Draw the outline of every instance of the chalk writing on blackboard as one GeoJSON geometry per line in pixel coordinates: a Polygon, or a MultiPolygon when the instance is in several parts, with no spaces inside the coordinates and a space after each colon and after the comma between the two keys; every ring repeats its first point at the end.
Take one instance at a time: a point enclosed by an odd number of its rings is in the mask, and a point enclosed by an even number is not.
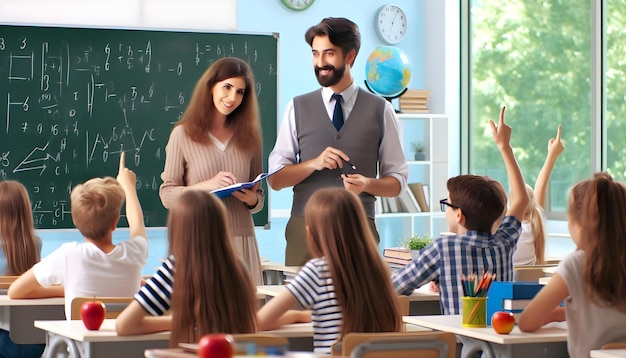
{"type": "MultiPolygon", "coordinates": [[[[4,122],[0,130],[0,179],[18,180],[26,186],[31,197],[37,228],[73,227],[70,213],[69,194],[75,185],[93,177],[115,176],[120,153],[126,152],[128,166],[137,173],[137,187],[147,226],[164,226],[167,213],[158,196],[165,154],[164,150],[171,128],[185,109],[197,80],[213,61],[228,55],[247,60],[255,74],[263,128],[265,162],[276,137],[277,85],[277,37],[272,35],[211,33],[164,31],[14,26],[1,25],[0,30],[0,101],[5,101],[4,122]]],[[[254,219],[258,226],[268,222],[268,208],[254,219]]]]}

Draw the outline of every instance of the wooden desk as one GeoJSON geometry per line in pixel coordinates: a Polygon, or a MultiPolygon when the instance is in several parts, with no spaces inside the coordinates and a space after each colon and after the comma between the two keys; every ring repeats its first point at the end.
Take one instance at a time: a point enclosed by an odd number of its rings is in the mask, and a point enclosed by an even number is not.
{"type": "MultiPolygon", "coordinates": [[[[145,358],[198,358],[198,355],[194,353],[186,352],[179,348],[170,348],[168,349],[150,349],[145,351],[145,358]]],[[[279,357],[301,358],[312,358],[331,357],[326,354],[319,354],[311,352],[292,352],[290,351],[279,357]]],[[[234,358],[258,358],[258,355],[235,355],[234,358]]],[[[280,356],[273,356],[278,357],[280,356]]]]}
{"type": "Polygon", "coordinates": [[[461,324],[461,315],[448,315],[446,316],[405,316],[403,319],[405,323],[456,334],[463,345],[461,352],[461,357],[474,357],[477,351],[483,351],[483,357],[487,358],[514,357],[549,357],[553,358],[568,357],[567,346],[567,332],[565,323],[552,323],[545,326],[536,332],[530,333],[521,332],[517,325],[509,335],[497,334],[492,327],[480,328],[463,328],[461,324]]]}
{"type": "Polygon", "coordinates": [[[34,326],[46,332],[48,340],[43,356],[51,358],[59,356],[65,356],[69,348],[69,357],[97,358],[102,357],[142,357],[146,349],[153,348],[169,348],[170,331],[143,335],[118,336],[115,330],[115,319],[106,319],[98,331],[87,330],[81,320],[67,321],[69,320],[46,321],[38,320],[34,322],[34,326]]]}
{"type": "Polygon", "coordinates": [[[283,285],[287,276],[285,273],[287,273],[291,276],[295,276],[300,270],[302,266],[286,266],[282,264],[278,263],[270,262],[263,262],[261,266],[264,278],[264,283],[270,285],[283,285]]]}
{"type": "MultiPolygon", "coordinates": [[[[430,291],[427,284],[413,291],[413,293],[407,297],[409,297],[410,304],[409,315],[440,315],[441,313],[439,295],[440,294],[430,291]]],[[[268,301],[270,298],[275,296],[284,289],[284,285],[263,285],[261,286],[257,286],[257,295],[262,294],[266,295],[268,301]]]]}
{"type": "Polygon", "coordinates": [[[4,329],[10,332],[10,337],[15,343],[24,344],[35,344],[46,343],[46,333],[34,327],[34,320],[60,320],[65,319],[65,301],[64,297],[56,298],[30,299],[12,299],[5,295],[0,295],[0,328],[4,329]]]}
{"type": "MultiPolygon", "coordinates": [[[[294,324],[289,324],[274,330],[264,331],[258,333],[265,333],[285,337],[289,339],[289,351],[298,352],[300,351],[313,352],[313,328],[312,323],[298,323],[294,324]]],[[[426,330],[425,328],[413,325],[406,325],[406,331],[409,332],[422,331],[426,330]]]]}
{"type": "Polygon", "coordinates": [[[592,350],[590,353],[590,357],[593,358],[613,358],[626,357],[626,349],[608,349],[604,350],[592,350]]]}

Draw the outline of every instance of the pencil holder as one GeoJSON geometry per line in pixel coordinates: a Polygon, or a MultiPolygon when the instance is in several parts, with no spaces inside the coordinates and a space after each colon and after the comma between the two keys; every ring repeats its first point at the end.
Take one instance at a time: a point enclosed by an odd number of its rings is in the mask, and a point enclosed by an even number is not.
{"type": "Polygon", "coordinates": [[[477,328],[486,327],[486,303],[487,297],[462,297],[462,326],[464,327],[477,328]]]}

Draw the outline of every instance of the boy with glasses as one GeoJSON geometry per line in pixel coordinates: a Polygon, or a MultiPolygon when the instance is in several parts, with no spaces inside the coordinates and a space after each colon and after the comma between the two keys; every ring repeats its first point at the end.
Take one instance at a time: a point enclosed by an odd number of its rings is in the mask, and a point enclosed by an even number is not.
{"type": "Polygon", "coordinates": [[[509,207],[496,232],[491,235],[491,229],[494,223],[502,214],[506,208],[507,198],[505,191],[500,183],[486,176],[462,175],[451,178],[447,181],[448,197],[440,201],[441,210],[445,212],[450,232],[456,234],[443,236],[436,239],[428,246],[420,251],[419,256],[405,267],[394,274],[392,278],[396,291],[401,294],[409,294],[415,289],[432,281],[438,281],[443,315],[461,314],[460,303],[463,295],[460,276],[475,273],[481,276],[483,272],[494,273],[498,281],[513,281],[513,255],[521,230],[521,220],[529,201],[521,171],[515,157],[510,143],[511,127],[504,123],[505,106],[501,111],[498,125],[490,121],[494,140],[504,160],[512,193],[509,207]]]}

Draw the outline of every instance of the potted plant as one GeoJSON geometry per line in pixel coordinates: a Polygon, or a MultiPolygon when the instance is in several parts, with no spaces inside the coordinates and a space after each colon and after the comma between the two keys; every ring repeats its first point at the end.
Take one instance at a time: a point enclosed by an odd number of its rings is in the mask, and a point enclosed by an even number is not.
{"type": "Polygon", "coordinates": [[[410,250],[412,258],[415,258],[420,250],[429,245],[432,241],[432,237],[428,234],[419,235],[421,234],[415,234],[409,238],[404,241],[404,246],[410,250]]]}
{"type": "Polygon", "coordinates": [[[414,160],[417,161],[421,161],[425,160],[424,145],[422,141],[412,141],[410,144],[412,152],[414,153],[414,160]]]}

